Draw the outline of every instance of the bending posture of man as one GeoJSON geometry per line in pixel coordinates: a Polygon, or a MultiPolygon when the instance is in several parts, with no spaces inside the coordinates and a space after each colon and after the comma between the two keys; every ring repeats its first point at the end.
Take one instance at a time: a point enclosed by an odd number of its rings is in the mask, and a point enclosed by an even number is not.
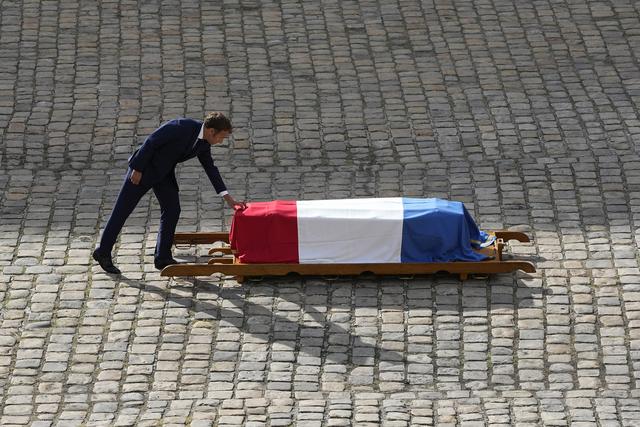
{"type": "Polygon", "coordinates": [[[169,121],[153,132],[129,159],[129,168],[110,217],[103,232],[99,246],[93,253],[93,257],[107,273],[120,274],[120,270],[112,262],[111,251],[126,220],[142,197],[148,190],[152,188],[160,204],[161,214],[160,224],[154,256],[155,268],[160,269],[178,262],[172,258],[171,248],[180,212],[178,186],[175,175],[175,169],[177,164],[197,156],[218,195],[222,196],[231,208],[240,209],[245,207],[244,203],[237,203],[228,192],[220,174],[211,157],[211,146],[221,143],[232,131],[232,126],[228,118],[221,113],[216,112],[206,115],[204,122],[186,118],[181,118],[169,121]]]}

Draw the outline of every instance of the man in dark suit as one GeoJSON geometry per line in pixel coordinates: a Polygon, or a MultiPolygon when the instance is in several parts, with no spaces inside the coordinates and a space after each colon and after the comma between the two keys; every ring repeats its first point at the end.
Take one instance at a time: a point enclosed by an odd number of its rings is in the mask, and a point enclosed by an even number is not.
{"type": "Polygon", "coordinates": [[[144,194],[152,188],[160,204],[161,213],[160,224],[154,256],[154,264],[157,270],[178,262],[172,258],[171,248],[176,227],[180,213],[180,205],[175,170],[177,164],[197,156],[215,190],[227,203],[231,208],[240,209],[245,207],[244,203],[236,202],[228,192],[220,174],[211,157],[211,146],[221,143],[232,131],[231,122],[221,113],[215,112],[208,115],[203,122],[186,118],[179,118],[165,123],[148,137],[143,144],[129,159],[129,168],[112,212],[103,232],[99,246],[93,253],[93,257],[107,273],[120,274],[120,270],[112,262],[111,251],[126,220],[144,194]]]}

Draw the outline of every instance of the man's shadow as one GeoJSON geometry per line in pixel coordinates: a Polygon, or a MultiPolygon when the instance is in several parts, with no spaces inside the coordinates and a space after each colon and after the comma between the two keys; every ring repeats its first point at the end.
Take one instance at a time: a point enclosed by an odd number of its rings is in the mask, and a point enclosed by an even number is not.
{"type": "MultiPolygon", "coordinates": [[[[352,362],[358,364],[358,360],[365,358],[377,359],[382,356],[385,360],[404,360],[404,355],[398,352],[380,349],[339,325],[328,320],[325,314],[312,307],[319,304],[300,304],[299,300],[289,301],[300,305],[302,316],[310,316],[315,325],[326,325],[324,326],[305,326],[302,320],[295,321],[277,314],[261,305],[254,303],[247,298],[253,285],[245,284],[234,286],[222,286],[225,282],[206,281],[194,278],[180,280],[177,286],[170,286],[166,289],[152,285],[141,279],[134,279],[121,276],[120,281],[134,288],[164,296],[166,300],[183,307],[207,314],[207,319],[223,320],[249,334],[256,333],[273,335],[269,341],[289,344],[298,341],[298,329],[323,329],[322,342],[319,347],[323,349],[327,346],[325,334],[345,334],[344,347],[334,346],[334,351],[323,352],[322,356],[327,360],[341,364],[348,362],[348,350],[357,348],[361,357],[352,357],[352,362]],[[172,292],[172,289],[181,290],[191,289],[194,294],[198,288],[217,292],[220,305],[204,300],[196,300],[194,295],[190,297],[172,292]],[[262,317],[271,318],[269,327],[278,325],[277,331],[271,327],[263,328],[247,319],[262,317]],[[224,301],[232,303],[243,314],[239,315],[237,311],[222,307],[224,301]]],[[[292,292],[277,292],[277,285],[268,279],[260,285],[275,288],[272,297],[286,300],[285,296],[296,295],[292,292]]],[[[320,355],[311,352],[311,349],[301,346],[290,350],[316,357],[320,355]]],[[[306,289],[305,285],[299,281],[290,281],[285,287],[297,282],[297,288],[306,289]]],[[[277,283],[283,285],[282,280],[277,283]]]]}
{"type": "MultiPolygon", "coordinates": [[[[323,308],[322,302],[304,303],[317,295],[313,290],[322,284],[328,287],[335,286],[332,281],[320,279],[265,279],[257,286],[251,283],[240,284],[223,280],[216,282],[194,278],[175,280],[166,287],[159,287],[140,279],[134,279],[121,276],[120,281],[132,287],[159,295],[175,304],[204,315],[202,319],[222,320],[248,334],[269,335],[269,342],[278,342],[290,347],[291,351],[313,357],[320,357],[322,365],[327,361],[339,364],[362,365],[371,366],[380,361],[407,362],[407,353],[376,346],[377,337],[361,337],[352,333],[356,309],[367,308],[378,310],[377,318],[385,308],[399,308],[397,303],[385,305],[384,298],[368,298],[359,304],[357,300],[358,288],[374,289],[376,295],[391,282],[411,291],[411,279],[407,283],[397,278],[347,278],[338,282],[339,286],[352,289],[345,297],[349,300],[349,305],[334,301],[330,288],[324,295],[326,301],[323,308]],[[251,297],[266,297],[298,304],[302,313],[295,319],[289,319],[262,305],[252,302],[251,297]],[[305,328],[322,330],[322,334],[315,336],[320,345],[306,346],[300,343],[304,340],[298,332],[305,328]],[[347,313],[349,328],[331,321],[328,315],[335,307],[339,313],[347,313]],[[218,303],[197,299],[195,294],[199,289],[214,293],[218,303]],[[269,325],[259,325],[259,319],[269,319],[269,325]],[[304,317],[310,318],[313,325],[305,325],[304,317]],[[231,303],[237,310],[224,307],[225,303],[231,303]],[[260,294],[266,289],[270,289],[270,295],[260,294]],[[280,285],[288,292],[278,292],[280,285]],[[192,295],[184,295],[188,289],[192,295]],[[323,310],[319,310],[314,307],[320,306],[323,310]]],[[[460,303],[447,306],[447,315],[459,315],[461,323],[466,316],[490,316],[492,302],[488,301],[485,307],[464,306],[465,289],[480,289],[494,285],[514,287],[511,300],[497,297],[495,303],[515,309],[536,306],[536,301],[543,297],[546,290],[541,287],[523,285],[514,278],[508,279],[508,274],[495,281],[491,278],[459,283],[454,275],[431,275],[416,280],[420,285],[419,289],[430,289],[431,300],[432,318],[436,316],[437,297],[443,289],[446,293],[458,294],[460,303]]],[[[431,325],[434,353],[436,345],[434,321],[431,325]]],[[[488,296],[492,299],[492,291],[487,289],[488,296]]],[[[525,280],[531,276],[519,274],[525,280]]],[[[374,327],[378,327],[380,321],[376,320],[374,327]]],[[[378,337],[383,333],[379,330],[378,337]]]]}

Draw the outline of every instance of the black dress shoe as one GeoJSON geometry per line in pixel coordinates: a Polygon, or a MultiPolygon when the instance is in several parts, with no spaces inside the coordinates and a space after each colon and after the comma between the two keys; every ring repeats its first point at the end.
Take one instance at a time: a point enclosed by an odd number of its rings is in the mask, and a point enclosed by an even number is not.
{"type": "Polygon", "coordinates": [[[172,258],[167,258],[169,259],[158,259],[154,260],[154,264],[156,269],[161,270],[170,265],[178,264],[180,263],[176,260],[172,258]]]}
{"type": "Polygon", "coordinates": [[[96,249],[93,253],[93,259],[97,261],[105,272],[113,274],[121,274],[121,271],[113,264],[112,259],[110,255],[106,255],[101,253],[96,249]]]}

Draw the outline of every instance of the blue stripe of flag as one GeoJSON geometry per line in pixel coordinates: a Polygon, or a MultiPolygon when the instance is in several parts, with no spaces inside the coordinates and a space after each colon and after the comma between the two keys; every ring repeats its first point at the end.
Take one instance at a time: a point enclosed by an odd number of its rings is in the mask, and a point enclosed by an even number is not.
{"type": "Polygon", "coordinates": [[[402,263],[423,262],[482,261],[487,257],[474,251],[471,246],[471,240],[481,240],[480,231],[462,203],[433,198],[427,199],[403,198],[403,223],[401,257],[402,263]]]}

